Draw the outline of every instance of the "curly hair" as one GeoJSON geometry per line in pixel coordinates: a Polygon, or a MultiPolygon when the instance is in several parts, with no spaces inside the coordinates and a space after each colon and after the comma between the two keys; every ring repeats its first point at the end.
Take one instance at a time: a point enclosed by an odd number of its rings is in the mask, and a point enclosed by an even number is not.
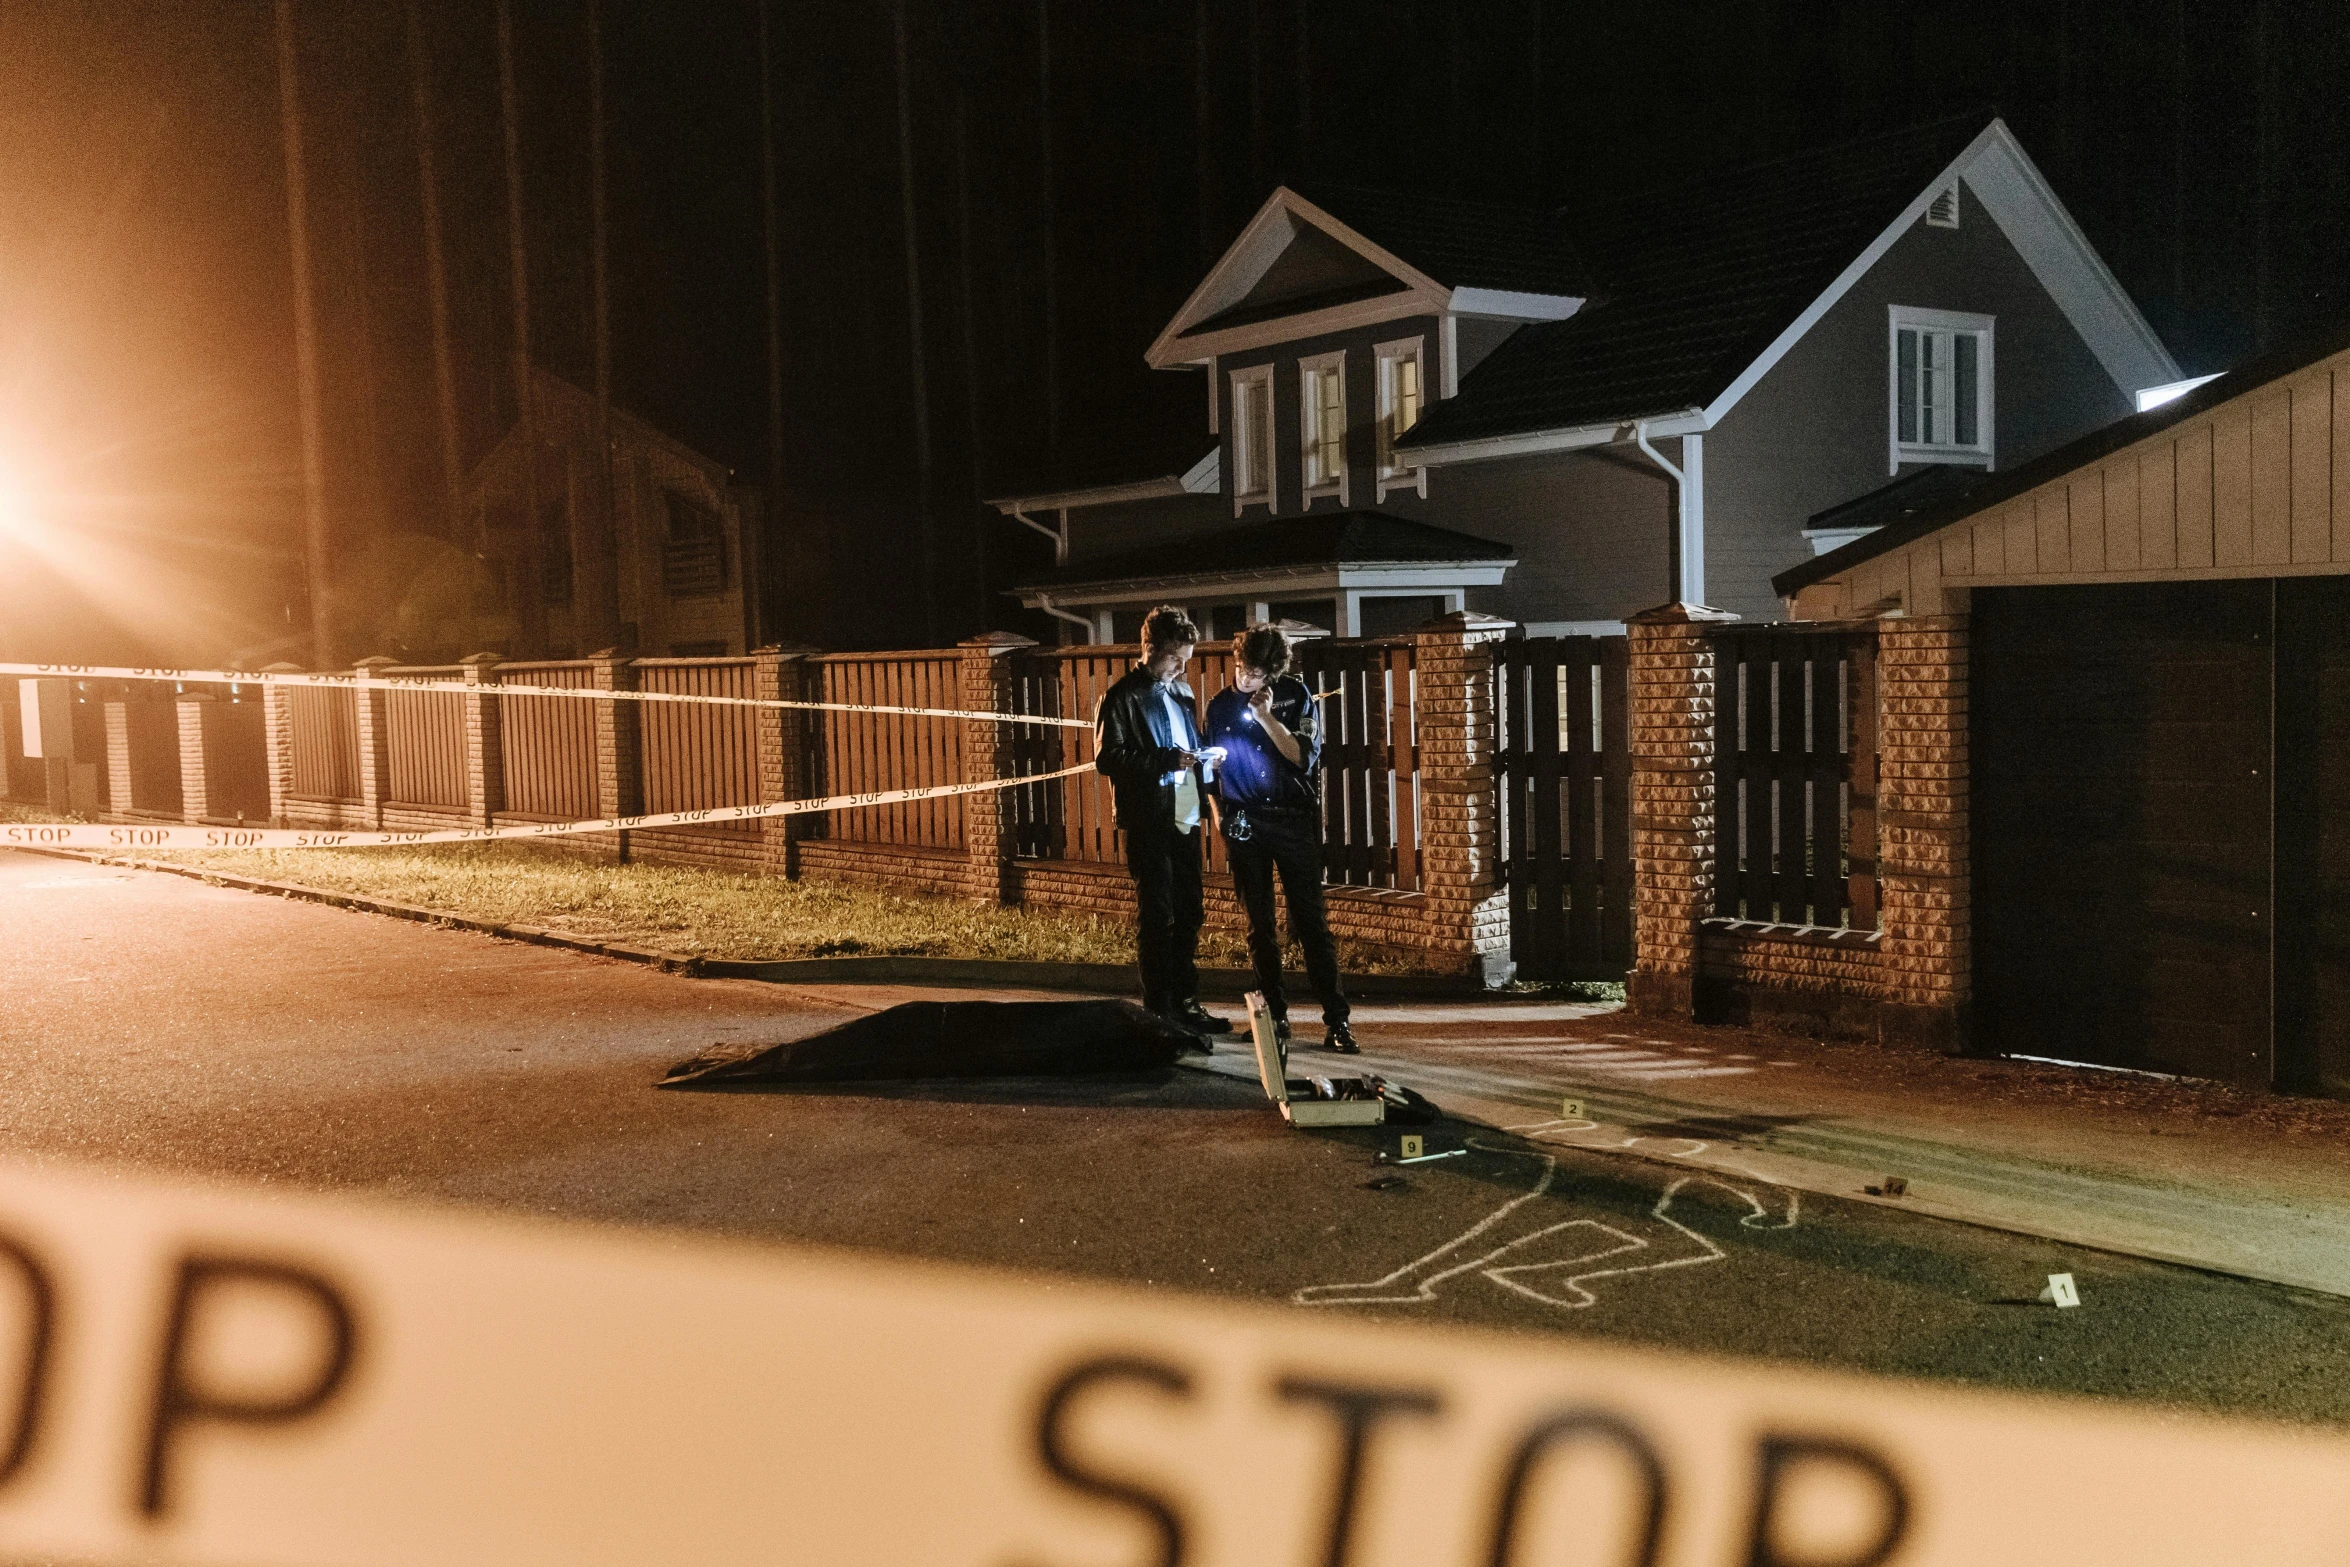
{"type": "Polygon", "coordinates": [[[1290,638],[1275,626],[1257,626],[1239,633],[1233,640],[1232,655],[1237,663],[1262,672],[1268,676],[1278,676],[1288,671],[1295,651],[1290,638]]]}
{"type": "Polygon", "coordinates": [[[1145,615],[1141,628],[1142,651],[1146,657],[1158,649],[1197,643],[1200,639],[1199,629],[1182,608],[1171,605],[1161,605],[1145,615]]]}

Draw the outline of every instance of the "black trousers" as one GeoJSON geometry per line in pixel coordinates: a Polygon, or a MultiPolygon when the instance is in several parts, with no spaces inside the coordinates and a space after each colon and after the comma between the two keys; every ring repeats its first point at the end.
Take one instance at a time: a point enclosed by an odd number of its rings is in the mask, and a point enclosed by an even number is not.
{"type": "Polygon", "coordinates": [[[1324,905],[1320,824],[1302,812],[1296,819],[1269,817],[1253,810],[1246,815],[1250,836],[1238,842],[1227,834],[1226,849],[1237,892],[1247,916],[1253,967],[1270,1014],[1278,1021],[1288,1016],[1281,971],[1281,942],[1275,902],[1275,879],[1278,875],[1291,926],[1303,951],[1309,982],[1320,1001],[1325,1025],[1343,1023],[1350,1017],[1350,1005],[1342,990],[1337,956],[1324,905]]]}
{"type": "Polygon", "coordinates": [[[1188,832],[1177,831],[1170,822],[1125,829],[1127,864],[1136,889],[1139,919],[1136,940],[1146,1008],[1161,1013],[1197,1000],[1198,986],[1196,962],[1197,937],[1204,919],[1201,850],[1204,823],[1188,832]]]}

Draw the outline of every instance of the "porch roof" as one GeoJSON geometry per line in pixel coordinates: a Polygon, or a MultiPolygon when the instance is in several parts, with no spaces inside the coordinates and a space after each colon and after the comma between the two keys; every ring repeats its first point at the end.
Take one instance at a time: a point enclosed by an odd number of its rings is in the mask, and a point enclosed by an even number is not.
{"type": "Polygon", "coordinates": [[[1124,589],[1147,593],[1165,587],[1293,578],[1318,580],[1337,587],[1346,578],[1407,574],[1416,580],[1433,572],[1495,583],[1515,560],[1512,546],[1424,523],[1371,511],[1348,511],[1269,519],[1191,537],[1165,541],[1070,565],[1021,585],[1016,591],[1028,596],[1082,594],[1089,598],[1124,589]]]}

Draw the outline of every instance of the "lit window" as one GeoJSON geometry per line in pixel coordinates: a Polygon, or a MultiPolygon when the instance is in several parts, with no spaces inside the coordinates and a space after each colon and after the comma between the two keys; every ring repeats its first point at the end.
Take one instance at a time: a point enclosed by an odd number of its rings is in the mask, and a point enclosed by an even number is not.
{"type": "Polygon", "coordinates": [[[1417,422],[1423,410],[1422,340],[1415,338],[1376,346],[1378,402],[1377,419],[1377,464],[1382,498],[1391,484],[1418,483],[1424,489],[1424,473],[1396,451],[1396,444],[1417,422]]]}
{"type": "Polygon", "coordinates": [[[1346,425],[1343,353],[1335,353],[1301,361],[1301,418],[1303,487],[1308,497],[1320,494],[1337,494],[1344,505],[1347,477],[1344,444],[1346,425]]]}
{"type": "Polygon", "coordinates": [[[1891,396],[1894,469],[1907,462],[1987,462],[1992,454],[1992,317],[1894,307],[1891,322],[1891,396]]]}
{"type": "Polygon", "coordinates": [[[1232,374],[1234,479],[1233,490],[1236,512],[1247,502],[1273,502],[1273,427],[1270,365],[1232,374]]]}

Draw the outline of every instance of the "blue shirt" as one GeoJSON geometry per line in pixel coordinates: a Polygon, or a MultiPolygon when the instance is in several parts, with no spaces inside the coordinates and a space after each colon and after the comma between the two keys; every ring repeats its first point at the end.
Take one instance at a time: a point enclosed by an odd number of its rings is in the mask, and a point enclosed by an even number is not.
{"type": "Polygon", "coordinates": [[[1318,811],[1320,800],[1316,774],[1321,758],[1322,732],[1317,702],[1303,681],[1283,675],[1272,682],[1274,716],[1290,731],[1300,750],[1300,762],[1290,763],[1251,710],[1248,697],[1235,688],[1226,688],[1211,701],[1207,717],[1209,743],[1225,747],[1227,756],[1217,782],[1219,797],[1233,805],[1255,810],[1318,811]]]}

